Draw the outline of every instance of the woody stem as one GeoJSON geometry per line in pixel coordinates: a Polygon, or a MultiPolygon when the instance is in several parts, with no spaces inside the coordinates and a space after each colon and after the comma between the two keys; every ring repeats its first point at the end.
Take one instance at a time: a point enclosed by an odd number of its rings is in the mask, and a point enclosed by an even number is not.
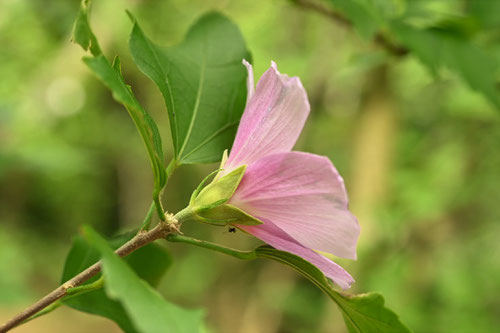
{"type": "MultiPolygon", "coordinates": [[[[36,302],[14,317],[0,327],[0,333],[6,332],[28,319],[42,310],[68,294],[68,290],[72,289],[82,284],[101,271],[101,263],[97,262],[60,286],[36,302]]],[[[171,233],[179,231],[177,223],[170,221],[167,222],[161,221],[152,230],[145,232],[140,232],[133,238],[114,252],[122,258],[142,247],[158,239],[164,238],[171,233]]]]}

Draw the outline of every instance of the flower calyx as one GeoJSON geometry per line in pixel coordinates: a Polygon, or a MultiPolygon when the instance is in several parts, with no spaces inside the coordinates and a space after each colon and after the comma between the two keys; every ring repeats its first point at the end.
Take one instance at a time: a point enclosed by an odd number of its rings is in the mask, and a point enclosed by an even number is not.
{"type": "Polygon", "coordinates": [[[194,192],[191,198],[189,206],[178,214],[177,218],[183,220],[192,220],[205,223],[217,225],[237,224],[244,225],[255,225],[262,224],[263,222],[232,205],[227,203],[231,198],[236,190],[242,179],[246,169],[246,165],[242,165],[225,175],[219,178],[221,169],[215,171],[205,178],[194,192]],[[203,187],[209,177],[216,173],[218,173],[214,180],[208,185],[203,187]]]}

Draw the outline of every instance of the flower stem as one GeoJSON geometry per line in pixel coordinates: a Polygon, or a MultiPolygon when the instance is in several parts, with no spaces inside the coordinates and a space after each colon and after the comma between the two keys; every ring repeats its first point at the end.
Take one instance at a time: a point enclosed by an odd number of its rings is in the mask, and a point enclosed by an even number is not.
{"type": "MultiPolygon", "coordinates": [[[[162,222],[166,220],[166,216],[161,202],[160,195],[161,194],[155,194],[153,200],[153,204],[156,209],[158,216],[162,222]]],[[[151,223],[151,221],[149,221],[149,226],[151,223]]]]}
{"type": "Polygon", "coordinates": [[[143,221],[139,230],[140,232],[149,230],[150,227],[152,222],[153,213],[155,209],[155,202],[152,202],[148,211],[143,221]]]}
{"type": "MultiPolygon", "coordinates": [[[[84,285],[68,289],[66,293],[69,296],[69,295],[74,296],[80,295],[87,292],[95,290],[101,288],[104,284],[104,278],[102,275],[99,279],[91,283],[84,285]]],[[[70,298],[68,297],[63,298],[65,299],[70,298]]]]}
{"type": "Polygon", "coordinates": [[[229,255],[242,260],[253,260],[257,258],[257,255],[255,251],[241,251],[226,247],[213,243],[189,237],[180,235],[173,234],[169,234],[166,238],[166,240],[172,242],[185,243],[208,249],[229,255]]]}

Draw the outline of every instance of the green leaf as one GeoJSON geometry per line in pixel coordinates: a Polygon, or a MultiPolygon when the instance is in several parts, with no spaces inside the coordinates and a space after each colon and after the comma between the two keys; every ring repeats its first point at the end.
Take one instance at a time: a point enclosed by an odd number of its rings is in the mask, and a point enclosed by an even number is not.
{"type": "Polygon", "coordinates": [[[350,333],[370,333],[387,332],[394,333],[399,332],[404,333],[411,332],[401,322],[396,314],[384,306],[384,299],[379,293],[371,293],[351,296],[340,293],[334,290],[331,284],[319,269],[305,260],[288,252],[280,251],[268,246],[261,246],[255,250],[257,257],[272,259],[287,265],[298,271],[329,296],[339,307],[342,312],[345,321],[350,333]]]}
{"type": "Polygon", "coordinates": [[[200,332],[202,328],[202,323],[203,311],[197,310],[186,310],[166,301],[162,296],[145,281],[140,278],[126,262],[116,255],[106,241],[93,230],[89,226],[84,229],[84,234],[89,243],[98,250],[102,258],[102,268],[105,280],[105,289],[108,296],[120,302],[139,332],[152,333],[158,332],[159,333],[169,332],[182,333],[189,333],[200,332]]]}
{"type": "Polygon", "coordinates": [[[201,209],[209,209],[227,202],[233,195],[241,181],[246,169],[246,165],[242,165],[223,177],[219,178],[201,190],[199,194],[194,199],[190,205],[195,211],[201,209]]]}
{"type": "Polygon", "coordinates": [[[181,44],[170,47],[161,47],[152,42],[144,33],[135,20],[129,44],[133,58],[137,66],[157,85],[163,96],[168,111],[176,159],[180,164],[214,162],[220,160],[223,151],[231,146],[236,132],[237,126],[245,105],[246,93],[246,73],[241,59],[251,60],[240,32],[234,24],[219,13],[209,13],[198,20],[191,28],[181,44]]]}
{"type": "Polygon", "coordinates": [[[443,31],[418,29],[402,22],[394,21],[391,26],[393,31],[404,45],[414,52],[417,57],[435,73],[442,67],[446,67],[458,73],[471,88],[480,92],[492,103],[500,110],[500,93],[497,86],[497,79],[496,74],[499,68],[499,64],[495,58],[481,49],[477,47],[469,41],[458,36],[443,31]]]}
{"type": "MultiPolygon", "coordinates": [[[[440,68],[445,67],[459,74],[470,87],[484,95],[493,105],[500,109],[500,92],[498,86],[497,75],[500,65],[495,57],[473,44],[469,39],[478,32],[478,28],[481,24],[492,27],[497,26],[499,21],[496,8],[500,8],[497,1],[467,1],[468,11],[475,16],[448,18],[435,23],[433,27],[426,29],[417,28],[407,23],[411,16],[393,19],[384,8],[383,1],[379,2],[367,0],[329,0],[332,5],[348,18],[358,32],[365,38],[373,38],[377,31],[388,30],[398,38],[400,43],[412,51],[435,75],[440,68]]],[[[413,3],[407,5],[412,8],[413,3]]],[[[429,12],[427,16],[432,16],[429,12]]]]}
{"type": "Polygon", "coordinates": [[[382,332],[386,333],[409,332],[411,331],[402,324],[396,314],[384,306],[384,299],[381,294],[373,292],[364,294],[352,295],[344,295],[335,291],[331,296],[336,298],[336,302],[341,309],[343,313],[344,320],[350,333],[365,332],[382,332]]]}
{"type": "Polygon", "coordinates": [[[264,223],[256,218],[248,214],[236,207],[229,204],[223,204],[206,210],[204,210],[197,213],[196,218],[205,223],[223,225],[230,224],[253,225],[258,225],[264,223]]]}
{"type": "MultiPolygon", "coordinates": [[[[118,301],[110,299],[105,293],[103,289],[99,289],[68,299],[63,299],[63,303],[77,310],[102,316],[110,319],[114,321],[126,332],[137,332],[137,331],[122,305],[118,301]]],[[[157,286],[161,278],[172,262],[171,258],[164,248],[156,244],[152,243],[141,248],[129,255],[125,259],[135,272],[143,279],[153,286],[157,286]]],[[[72,247],[66,259],[61,281],[63,283],[79,273],[99,260],[100,256],[98,251],[88,245],[88,244],[82,237],[78,236],[74,238],[72,247]]],[[[129,233],[114,238],[108,242],[112,248],[117,248],[133,237],[134,233],[129,233]]],[[[88,284],[97,280],[97,276],[85,283],[88,284]]]]}
{"type": "Polygon", "coordinates": [[[446,18],[436,22],[428,27],[427,31],[435,31],[447,34],[452,35],[457,38],[468,42],[468,40],[474,37],[479,31],[479,24],[473,18],[469,17],[458,17],[446,18]]]}
{"type": "Polygon", "coordinates": [[[89,50],[95,56],[96,56],[102,53],[99,45],[97,40],[95,36],[92,32],[89,24],[90,0],[82,0],[80,5],[80,9],[77,17],[74,24],[72,35],[72,41],[78,44],[85,50],[89,50]]]}
{"type": "Polygon", "coordinates": [[[493,32],[500,27],[500,15],[497,13],[500,13],[500,1],[474,0],[471,1],[467,1],[466,5],[468,13],[472,15],[474,19],[478,20],[481,25],[485,28],[490,28],[493,32]]]}
{"type": "Polygon", "coordinates": [[[95,36],[92,32],[89,22],[89,12],[90,0],[83,0],[81,4],[80,10],[74,25],[72,40],[82,46],[84,50],[90,50],[92,57],[85,57],[84,61],[87,65],[94,73],[111,91],[115,100],[124,105],[139,131],[148,152],[154,176],[155,187],[154,192],[155,199],[163,187],[165,186],[167,179],[163,157],[161,138],[155,122],[139,103],[135,97],[130,86],[126,84],[121,73],[120,61],[117,56],[112,65],[102,53],[95,36]]]}

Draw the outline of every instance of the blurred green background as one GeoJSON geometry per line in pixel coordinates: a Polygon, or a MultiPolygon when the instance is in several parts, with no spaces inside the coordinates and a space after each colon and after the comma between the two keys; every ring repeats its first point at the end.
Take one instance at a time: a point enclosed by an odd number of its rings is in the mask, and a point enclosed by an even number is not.
{"type": "MultiPolygon", "coordinates": [[[[190,24],[203,13],[216,8],[231,18],[240,28],[253,55],[256,78],[275,60],[281,72],[301,77],[313,109],[296,149],[329,156],[345,179],[353,212],[358,216],[362,228],[357,261],[339,260],[357,280],[351,292],[380,291],[388,304],[414,332],[492,332],[500,327],[500,208],[500,120],[492,98],[471,89],[466,81],[483,87],[483,76],[475,69],[485,64],[457,53],[450,57],[469,61],[469,75],[446,68],[431,70],[411,53],[402,56],[390,55],[379,45],[315,10],[286,0],[262,1],[181,1],[111,0],[94,2],[92,24],[106,55],[120,54],[124,75],[141,101],[159,124],[168,158],[172,155],[167,113],[159,91],[133,64],[126,43],[132,25],[124,10],[132,10],[149,36],[162,45],[178,44],[190,24]]],[[[80,1],[2,0],[0,4],[0,316],[1,322],[57,286],[71,239],[82,224],[90,224],[107,236],[137,227],[149,207],[152,187],[151,171],[143,144],[125,110],[117,104],[81,61],[82,50],[68,41],[80,1]]],[[[179,244],[167,244],[176,260],[159,287],[167,298],[188,307],[207,307],[209,326],[218,332],[345,332],[345,326],[335,305],[310,283],[285,266],[266,261],[246,262],[179,244]]],[[[379,1],[392,4],[392,16],[402,16],[416,28],[439,27],[475,45],[500,63],[500,16],[496,0],[379,1]]],[[[20,328],[15,332],[103,332],[118,331],[113,323],[68,309],[62,309],[20,328]]],[[[182,166],[169,182],[164,199],[166,208],[174,213],[185,206],[194,187],[217,165],[182,166]]],[[[184,225],[185,234],[248,250],[260,242],[240,233],[229,233],[226,228],[184,225]]],[[[498,65],[491,74],[500,83],[498,65]]],[[[341,8],[348,1],[334,1],[341,8]]],[[[332,9],[329,2],[315,2],[332,9]]],[[[425,45],[431,53],[436,45],[425,45]]]]}

